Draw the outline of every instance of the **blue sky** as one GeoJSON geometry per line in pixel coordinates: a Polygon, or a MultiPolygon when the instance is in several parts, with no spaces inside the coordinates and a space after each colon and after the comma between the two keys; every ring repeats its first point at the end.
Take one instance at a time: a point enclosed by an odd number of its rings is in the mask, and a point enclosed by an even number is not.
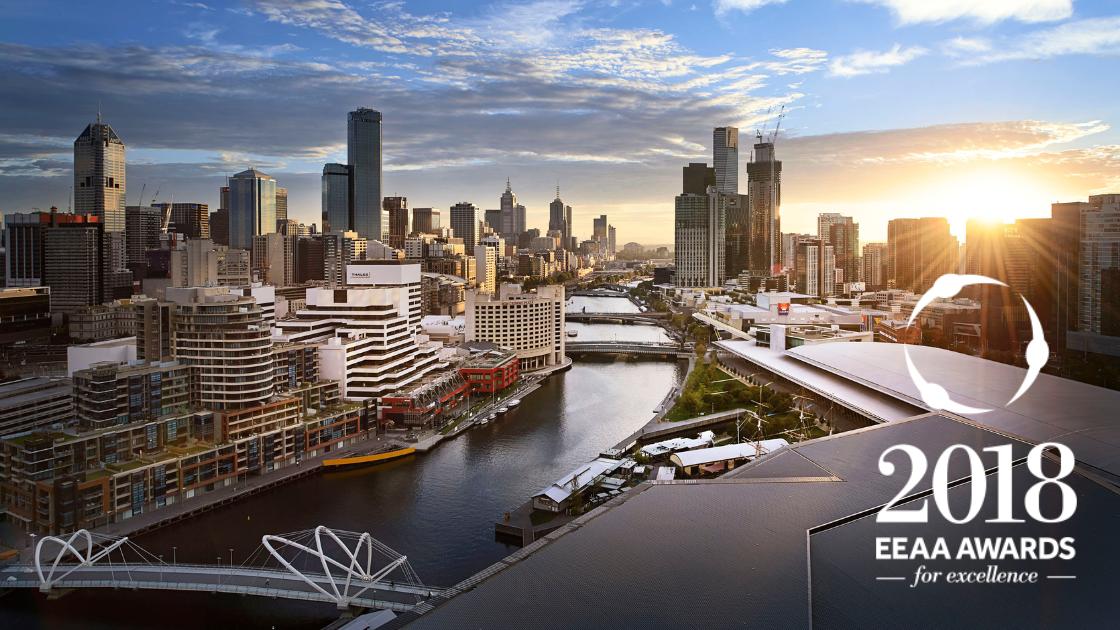
{"type": "Polygon", "coordinates": [[[1045,216],[1050,202],[1120,189],[1120,88],[1120,10],[1115,3],[1062,0],[746,0],[686,1],[359,2],[351,0],[177,1],[81,3],[50,1],[0,3],[0,210],[68,205],[72,142],[99,107],[129,147],[129,204],[160,190],[160,197],[216,203],[222,177],[254,164],[289,187],[293,215],[317,223],[321,164],[345,159],[345,112],[361,104],[384,112],[385,193],[405,195],[413,206],[446,207],[461,199],[496,208],[507,176],[529,212],[530,224],[543,227],[556,182],[575,212],[577,234],[587,236],[593,216],[606,212],[623,242],[670,243],[672,207],[684,163],[709,159],[712,126],[737,124],[746,139],[786,107],[778,151],[784,161],[783,229],[809,232],[819,211],[841,211],[857,216],[864,241],[883,239],[887,217],[944,215],[959,229],[967,216],[1045,216]]]}

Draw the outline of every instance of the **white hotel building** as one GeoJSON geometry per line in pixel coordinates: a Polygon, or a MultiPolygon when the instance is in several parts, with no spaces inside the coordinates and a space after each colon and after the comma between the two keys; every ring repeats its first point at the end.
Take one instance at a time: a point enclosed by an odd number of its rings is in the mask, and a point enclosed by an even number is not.
{"type": "Polygon", "coordinates": [[[499,295],[478,291],[468,291],[466,295],[466,337],[468,341],[486,341],[515,352],[520,360],[520,371],[533,371],[562,365],[565,359],[565,339],[564,287],[560,285],[539,286],[535,293],[522,293],[520,284],[501,284],[499,295]]]}
{"type": "Polygon", "coordinates": [[[440,343],[431,343],[420,333],[421,307],[421,273],[419,264],[392,260],[363,260],[346,265],[346,285],[341,288],[308,288],[305,305],[294,316],[277,322],[274,340],[319,344],[320,377],[339,381],[343,398],[364,399],[380,397],[417,381],[430,373],[448,367],[437,356],[440,343]]]}

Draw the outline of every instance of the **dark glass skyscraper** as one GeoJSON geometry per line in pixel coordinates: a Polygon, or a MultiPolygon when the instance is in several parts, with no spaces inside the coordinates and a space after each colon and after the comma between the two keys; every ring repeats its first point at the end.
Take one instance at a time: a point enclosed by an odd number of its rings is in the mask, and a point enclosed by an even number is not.
{"type": "Polygon", "coordinates": [[[322,220],[323,232],[338,231],[347,231],[353,229],[353,216],[351,167],[347,165],[334,163],[329,163],[324,166],[322,177],[322,220]]]}
{"type": "Polygon", "coordinates": [[[352,229],[367,239],[386,240],[388,229],[388,217],[382,206],[382,135],[381,130],[382,116],[379,111],[361,107],[348,114],[348,163],[351,169],[352,184],[353,222],[352,229]]]}
{"type": "Polygon", "coordinates": [[[715,170],[717,192],[733,195],[738,194],[738,129],[734,127],[716,127],[713,132],[713,166],[715,170]]]}
{"type": "Polygon", "coordinates": [[[750,244],[749,251],[751,271],[768,275],[777,274],[782,264],[780,218],[781,190],[781,178],[782,162],[776,159],[773,142],[761,142],[754,145],[754,160],[747,165],[750,227],[750,244]]]}

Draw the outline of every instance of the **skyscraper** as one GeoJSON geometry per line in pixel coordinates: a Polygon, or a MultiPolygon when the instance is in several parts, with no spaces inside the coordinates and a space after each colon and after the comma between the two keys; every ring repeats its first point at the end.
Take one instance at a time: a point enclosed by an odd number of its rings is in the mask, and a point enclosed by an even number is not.
{"type": "Polygon", "coordinates": [[[466,251],[473,253],[479,241],[479,233],[480,211],[478,207],[469,202],[460,202],[450,207],[450,226],[455,237],[462,239],[466,251]]]}
{"type": "Polygon", "coordinates": [[[750,242],[750,213],[748,196],[744,194],[728,194],[726,204],[726,257],[725,270],[727,278],[737,278],[740,273],[750,270],[749,248],[750,242]]]}
{"type": "Polygon", "coordinates": [[[1116,270],[1120,268],[1120,193],[1089,196],[1088,207],[1081,211],[1079,282],[1080,297],[1079,330],[1083,332],[1112,336],[1120,336],[1120,313],[1115,312],[1117,294],[1109,295],[1105,289],[1107,284],[1116,290],[1116,270]]]}
{"type": "Polygon", "coordinates": [[[684,169],[684,192],[675,198],[674,254],[676,268],[675,285],[686,287],[714,287],[722,285],[726,277],[726,204],[729,197],[718,192],[714,184],[708,185],[703,195],[692,191],[699,182],[714,180],[714,170],[703,164],[692,163],[684,169]]]}
{"type": "Polygon", "coordinates": [[[836,291],[834,286],[836,263],[834,257],[834,248],[820,238],[799,240],[797,246],[795,268],[796,268],[797,290],[802,293],[822,298],[832,295],[836,291]]]}
{"type": "Polygon", "coordinates": [[[980,300],[981,348],[985,350],[1016,351],[1029,339],[1029,319],[1016,294],[1029,297],[1031,293],[1032,272],[1031,265],[1032,254],[1030,245],[1016,225],[990,222],[972,219],[966,223],[966,273],[984,275],[1004,282],[1009,286],[985,285],[970,287],[966,291],[980,300]]]}
{"type": "Polygon", "coordinates": [[[126,261],[130,268],[136,265],[143,265],[146,261],[146,251],[159,248],[163,212],[162,208],[145,206],[126,206],[126,261]]]}
{"type": "Polygon", "coordinates": [[[862,274],[860,278],[865,284],[866,290],[875,291],[887,288],[888,270],[888,247],[886,243],[866,243],[862,250],[862,274]]]}
{"type": "Polygon", "coordinates": [[[322,194],[322,216],[323,232],[338,231],[345,231],[353,229],[354,213],[352,189],[351,166],[334,163],[329,163],[324,166],[321,180],[322,194]]]}
{"type": "Polygon", "coordinates": [[[616,231],[614,225],[608,225],[607,235],[608,253],[613,256],[617,253],[616,242],[617,244],[616,231]]]}
{"type": "Polygon", "coordinates": [[[109,124],[103,123],[99,113],[96,122],[89,124],[74,142],[74,212],[78,214],[90,214],[99,217],[106,232],[125,232],[126,165],[125,156],[125,145],[109,124]]]}
{"type": "Polygon", "coordinates": [[[834,250],[836,267],[843,271],[843,282],[847,283],[858,281],[860,272],[859,265],[859,225],[855,223],[852,217],[843,216],[838,213],[821,213],[818,217],[818,237],[827,244],[831,244],[834,250]]]}
{"type": "Polygon", "coordinates": [[[229,178],[229,241],[232,248],[251,249],[254,236],[276,232],[276,182],[274,178],[255,169],[249,169],[229,178]]]}
{"type": "Polygon", "coordinates": [[[441,228],[440,215],[440,211],[429,208],[413,208],[412,213],[412,229],[414,233],[430,234],[441,228]]]}
{"type": "Polygon", "coordinates": [[[383,197],[383,205],[389,217],[389,232],[387,244],[391,247],[398,249],[404,249],[404,241],[409,233],[409,221],[407,197],[383,197]]]}
{"type": "Polygon", "coordinates": [[[513,193],[509,179],[507,178],[506,188],[500,198],[501,221],[499,225],[490,224],[498,232],[507,240],[516,241],[518,236],[526,230],[526,210],[524,206],[517,203],[517,195],[513,193]]]}
{"type": "Polygon", "coordinates": [[[350,228],[358,232],[360,236],[372,240],[386,240],[389,219],[382,206],[382,115],[378,111],[362,107],[348,114],[348,164],[351,170],[352,186],[353,222],[350,228]]]}
{"type": "Polygon", "coordinates": [[[958,268],[959,250],[957,239],[950,235],[948,220],[941,217],[928,218],[913,218],[895,219],[888,222],[888,280],[893,282],[895,288],[921,293],[929,289],[933,282],[943,274],[955,272],[958,268]]]}
{"type": "MultiPolygon", "coordinates": [[[[210,214],[207,203],[198,203],[176,202],[171,204],[170,215],[169,232],[182,234],[191,239],[211,239],[210,228],[210,214]]],[[[163,214],[167,212],[167,203],[157,203],[152,205],[160,209],[163,214]]]]}
{"type": "Polygon", "coordinates": [[[717,192],[732,195],[738,195],[738,129],[734,127],[716,127],[713,132],[713,165],[715,170],[717,192]]]}
{"type": "Polygon", "coordinates": [[[84,307],[104,303],[107,276],[110,270],[106,260],[108,254],[101,217],[92,214],[84,215],[60,214],[52,217],[52,222],[44,231],[44,243],[43,284],[51,288],[51,312],[73,313],[84,307]]]}
{"type": "Polygon", "coordinates": [[[559,231],[562,236],[561,245],[566,248],[569,235],[564,204],[560,197],[559,185],[556,186],[556,197],[549,205],[549,217],[548,232],[559,231]]]}
{"type": "Polygon", "coordinates": [[[276,191],[275,212],[277,225],[288,220],[288,189],[277,186],[276,191]]]}
{"type": "Polygon", "coordinates": [[[775,148],[773,142],[761,142],[754,145],[754,160],[747,165],[748,181],[748,193],[750,205],[750,247],[751,271],[767,275],[776,274],[780,269],[782,261],[780,230],[781,176],[782,163],[775,157],[775,148]]]}
{"type": "Polygon", "coordinates": [[[709,186],[716,186],[715,170],[711,168],[705,163],[690,163],[682,169],[683,178],[682,193],[702,195],[707,194],[707,190],[709,186]]]}

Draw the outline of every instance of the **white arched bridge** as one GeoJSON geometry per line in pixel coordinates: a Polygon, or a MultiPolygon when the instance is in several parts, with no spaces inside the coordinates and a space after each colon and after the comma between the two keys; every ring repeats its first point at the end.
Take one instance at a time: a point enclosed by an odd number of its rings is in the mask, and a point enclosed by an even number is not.
{"type": "Polygon", "coordinates": [[[226,593],[333,603],[342,610],[349,607],[406,612],[445,590],[423,585],[405,557],[365,533],[334,530],[321,526],[313,529],[279,535],[265,535],[256,551],[241,565],[166,563],[159,557],[131,542],[128,538],[95,534],[83,529],[64,536],[42,536],[37,543],[32,563],[0,565],[0,588],[36,588],[49,595],[77,588],[121,588],[226,593]]]}

